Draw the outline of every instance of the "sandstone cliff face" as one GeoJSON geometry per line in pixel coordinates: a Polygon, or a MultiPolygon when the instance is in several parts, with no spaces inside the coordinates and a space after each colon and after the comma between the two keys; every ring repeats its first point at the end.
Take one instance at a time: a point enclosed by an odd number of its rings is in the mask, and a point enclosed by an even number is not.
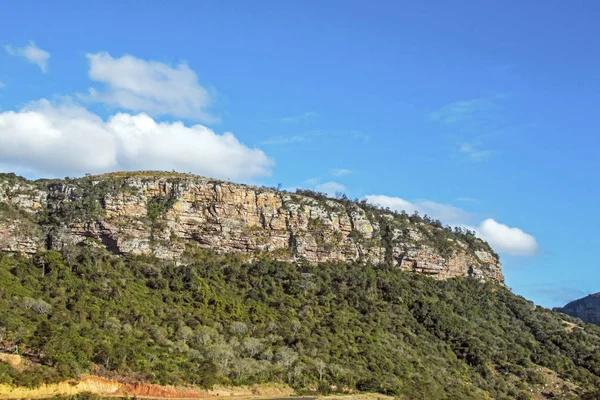
{"type": "Polygon", "coordinates": [[[189,175],[158,173],[119,173],[67,181],[32,182],[0,179],[0,230],[0,250],[30,254],[44,248],[59,249],[65,245],[85,242],[102,246],[115,253],[150,254],[160,258],[179,260],[186,250],[196,246],[226,252],[238,252],[250,255],[266,253],[279,260],[295,261],[304,259],[310,262],[343,261],[390,262],[398,266],[444,279],[450,277],[468,275],[487,280],[503,282],[499,260],[486,244],[478,240],[470,243],[442,229],[423,222],[414,223],[398,215],[376,211],[369,207],[352,202],[310,197],[208,179],[189,175]]]}
{"type": "Polygon", "coordinates": [[[582,320],[585,322],[600,325],[600,292],[598,293],[589,295],[585,297],[569,303],[561,308],[555,308],[555,311],[561,312],[582,320]]]}

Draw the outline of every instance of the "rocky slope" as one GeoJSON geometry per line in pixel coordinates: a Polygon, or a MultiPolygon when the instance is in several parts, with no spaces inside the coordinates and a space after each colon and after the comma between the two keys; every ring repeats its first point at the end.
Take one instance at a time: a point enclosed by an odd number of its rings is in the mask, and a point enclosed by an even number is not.
{"type": "Polygon", "coordinates": [[[380,210],[363,202],[328,199],[319,194],[304,192],[293,194],[266,188],[253,187],[184,174],[151,172],[109,174],[78,179],[29,181],[11,174],[0,174],[0,251],[32,253],[44,248],[60,249],[68,245],[85,243],[104,247],[117,254],[153,255],[159,258],[184,262],[185,253],[199,247],[228,252],[241,252],[249,255],[266,254],[280,260],[317,262],[362,260],[375,263],[388,262],[403,268],[431,275],[440,279],[469,275],[482,279],[503,282],[501,267],[497,256],[486,243],[465,232],[445,229],[437,221],[380,210]]]}
{"type": "Polygon", "coordinates": [[[561,308],[556,308],[553,310],[564,313],[589,323],[600,325],[600,292],[599,292],[571,302],[561,308]]]}

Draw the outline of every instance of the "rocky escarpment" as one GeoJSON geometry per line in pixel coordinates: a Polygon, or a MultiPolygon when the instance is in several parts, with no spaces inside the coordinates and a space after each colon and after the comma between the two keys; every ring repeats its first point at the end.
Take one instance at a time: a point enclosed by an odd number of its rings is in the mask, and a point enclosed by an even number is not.
{"type": "Polygon", "coordinates": [[[85,243],[106,248],[114,253],[144,255],[181,261],[184,254],[196,247],[253,255],[268,254],[279,260],[318,262],[362,260],[375,263],[388,262],[399,267],[431,275],[441,279],[466,275],[501,282],[503,278],[498,258],[488,245],[468,232],[454,231],[426,218],[383,211],[367,204],[345,199],[332,200],[313,193],[292,194],[271,189],[248,186],[183,174],[145,172],[141,173],[118,173],[77,179],[28,181],[10,174],[0,175],[0,250],[32,254],[43,248],[60,249],[68,245],[85,243]]]}
{"type": "Polygon", "coordinates": [[[600,325],[600,291],[599,293],[591,294],[583,298],[571,302],[561,308],[554,308],[555,311],[561,312],[582,320],[589,323],[600,325]]]}

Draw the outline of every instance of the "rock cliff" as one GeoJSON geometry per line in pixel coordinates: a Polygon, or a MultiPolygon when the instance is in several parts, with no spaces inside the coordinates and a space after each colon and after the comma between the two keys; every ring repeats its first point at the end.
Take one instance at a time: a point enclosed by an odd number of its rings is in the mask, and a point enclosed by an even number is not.
{"type": "Polygon", "coordinates": [[[600,292],[599,292],[571,302],[561,308],[554,308],[555,311],[561,312],[582,320],[585,322],[600,325],[600,292]]]}
{"type": "Polygon", "coordinates": [[[132,173],[116,173],[77,179],[29,181],[11,174],[0,174],[0,250],[30,254],[46,248],[59,250],[67,245],[86,244],[104,247],[117,254],[153,255],[159,258],[182,262],[184,254],[196,247],[253,255],[268,254],[278,260],[318,262],[362,260],[375,263],[388,262],[401,268],[432,275],[440,279],[467,275],[503,283],[501,267],[497,256],[488,245],[468,232],[444,228],[437,221],[378,209],[365,203],[343,199],[331,200],[319,194],[300,191],[294,194],[266,188],[253,187],[184,174],[153,172],[132,173]]]}

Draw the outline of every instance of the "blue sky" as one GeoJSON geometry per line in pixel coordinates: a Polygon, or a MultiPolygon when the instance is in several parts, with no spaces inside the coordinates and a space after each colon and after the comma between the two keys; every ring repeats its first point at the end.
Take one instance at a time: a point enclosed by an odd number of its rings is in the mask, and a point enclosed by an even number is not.
{"type": "Polygon", "coordinates": [[[0,42],[0,169],[30,176],[62,176],[121,169],[174,169],[239,181],[289,188],[304,187],[361,198],[382,204],[425,212],[447,223],[473,227],[500,252],[508,286],[536,303],[551,307],[600,290],[598,216],[597,203],[600,198],[597,119],[600,103],[600,5],[590,1],[504,2],[459,1],[417,2],[286,1],[172,2],[145,1],[53,2],[22,1],[3,4],[0,42]]]}

